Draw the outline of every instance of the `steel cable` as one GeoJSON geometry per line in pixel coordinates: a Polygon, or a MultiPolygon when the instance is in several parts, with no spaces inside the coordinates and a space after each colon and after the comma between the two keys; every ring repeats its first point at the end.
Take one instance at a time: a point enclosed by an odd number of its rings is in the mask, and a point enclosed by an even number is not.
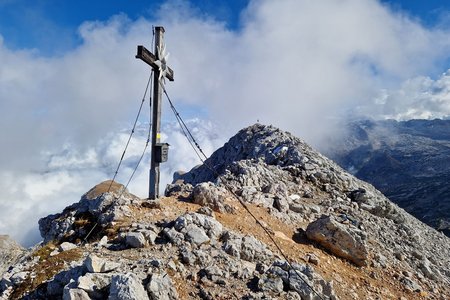
{"type": "MultiPolygon", "coordinates": [[[[264,231],[275,246],[281,255],[285,260],[289,266],[296,274],[308,287],[314,293],[322,300],[324,300],[322,296],[304,279],[302,277],[289,261],[287,257],[281,248],[272,236],[268,229],[263,225],[251,211],[247,205],[243,201],[233,190],[233,189],[224,182],[223,181],[223,185],[230,194],[234,196],[243,207],[255,221],[264,231]]],[[[207,157],[202,150],[198,144],[178,112],[175,108],[167,92],[163,85],[162,87],[167,99],[179,123],[183,133],[190,143],[201,162],[218,178],[220,174],[206,162],[207,157]],[[200,156],[195,147],[197,147],[200,152],[204,157],[204,159],[200,156]],[[192,142],[189,140],[192,139],[192,142]],[[183,126],[185,127],[183,130],[183,126]]]]}

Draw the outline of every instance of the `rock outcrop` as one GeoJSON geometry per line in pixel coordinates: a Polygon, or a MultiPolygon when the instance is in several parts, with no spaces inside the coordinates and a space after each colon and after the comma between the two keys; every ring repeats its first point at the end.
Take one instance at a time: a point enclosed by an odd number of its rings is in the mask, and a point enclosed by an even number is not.
{"type": "Polygon", "coordinates": [[[0,235],[0,276],[23,255],[25,254],[25,249],[23,248],[16,242],[6,235],[0,235]]]}
{"type": "Polygon", "coordinates": [[[359,266],[367,264],[385,266],[389,264],[403,268],[407,268],[421,277],[427,277],[427,272],[422,266],[425,258],[435,260],[432,272],[441,283],[448,283],[450,279],[448,270],[450,249],[449,240],[440,233],[423,224],[390,201],[370,184],[359,180],[346,172],[336,164],[311,148],[304,142],[288,133],[273,127],[257,124],[242,130],[200,166],[184,174],[180,174],[177,179],[185,184],[194,186],[207,182],[213,182],[218,187],[225,187],[246,202],[264,206],[275,216],[287,224],[299,224],[298,229],[330,252],[345,258],[359,266]],[[417,252],[421,252],[420,256],[413,256],[417,252]]]}
{"type": "Polygon", "coordinates": [[[178,173],[176,182],[168,186],[165,197],[154,201],[140,199],[126,191],[122,185],[106,182],[95,187],[63,212],[43,218],[39,223],[44,242],[11,267],[0,280],[0,299],[311,299],[444,299],[450,295],[449,239],[415,219],[392,203],[370,185],[358,180],[293,136],[276,128],[258,124],[242,130],[202,165],[184,174],[178,173]]]}

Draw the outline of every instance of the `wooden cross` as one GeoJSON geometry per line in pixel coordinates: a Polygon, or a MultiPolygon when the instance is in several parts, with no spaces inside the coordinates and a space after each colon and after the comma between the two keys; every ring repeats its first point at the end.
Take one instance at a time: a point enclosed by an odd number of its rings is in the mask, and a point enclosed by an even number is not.
{"type": "Polygon", "coordinates": [[[160,135],[161,117],[161,106],[162,90],[161,86],[164,82],[164,77],[168,78],[170,81],[174,81],[174,72],[166,64],[165,57],[165,47],[163,37],[165,31],[163,27],[157,26],[155,29],[155,45],[154,54],[147,50],[144,46],[140,45],[137,48],[137,53],[136,57],[142,60],[153,68],[154,72],[153,98],[152,107],[152,119],[151,150],[151,160],[149,186],[149,199],[157,199],[159,196],[160,166],[161,158],[156,155],[161,153],[160,135]]]}

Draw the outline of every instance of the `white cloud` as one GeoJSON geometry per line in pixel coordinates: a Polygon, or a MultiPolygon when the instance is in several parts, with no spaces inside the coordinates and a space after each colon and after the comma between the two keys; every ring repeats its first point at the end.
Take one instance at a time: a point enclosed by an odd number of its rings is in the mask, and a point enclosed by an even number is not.
{"type": "Polygon", "coordinates": [[[271,123],[291,131],[314,143],[319,143],[322,134],[334,126],[330,121],[339,113],[371,100],[380,88],[396,86],[405,79],[439,70],[439,63],[448,56],[449,43],[448,32],[427,29],[404,15],[392,12],[375,1],[284,1],[253,1],[244,15],[243,26],[240,32],[228,32],[219,24],[207,24],[197,19],[176,18],[167,25],[168,38],[171,48],[174,67],[178,80],[171,90],[176,97],[207,107],[216,120],[230,127],[230,133],[245,125],[260,120],[265,123],[271,123]]]}
{"type": "MultiPolygon", "coordinates": [[[[0,41],[0,128],[1,151],[0,160],[0,232],[9,233],[26,244],[35,239],[36,229],[28,235],[21,226],[27,219],[27,224],[78,200],[80,195],[99,181],[111,178],[128,132],[120,132],[133,118],[142,96],[149,70],[148,66],[134,58],[137,44],[143,44],[150,48],[151,24],[163,24],[166,29],[166,38],[170,54],[169,65],[175,70],[175,82],[167,83],[168,92],[177,105],[191,110],[198,108],[206,119],[214,120],[215,125],[199,120],[192,123],[203,147],[210,153],[237,130],[258,120],[288,130],[317,145],[326,132],[331,130],[334,121],[355,107],[370,107],[382,88],[394,92],[403,81],[425,74],[435,74],[449,52],[448,29],[428,29],[406,16],[392,11],[373,0],[311,1],[286,0],[274,1],[252,1],[243,15],[239,31],[229,31],[224,25],[197,13],[182,1],[171,1],[164,4],[154,20],[130,20],[124,15],[115,16],[106,22],[88,22],[81,25],[79,31],[82,42],[78,47],[59,56],[45,58],[32,51],[12,51],[0,41]],[[217,132],[213,139],[206,133],[217,132]]],[[[383,103],[380,115],[402,115],[406,117],[419,115],[426,106],[431,115],[437,115],[447,108],[446,95],[444,90],[431,101],[416,96],[414,107],[417,111],[410,113],[412,97],[389,96],[385,99],[378,97],[378,103],[383,103]]],[[[179,132],[168,125],[165,138],[172,146],[170,160],[162,177],[163,182],[170,181],[172,172],[178,169],[188,169],[198,162],[179,132]]],[[[130,150],[133,155],[127,160],[118,181],[125,182],[141,152],[139,144],[132,144],[130,150]]],[[[146,171],[142,169],[129,189],[144,197],[147,192],[146,171]]],[[[401,88],[410,91],[426,89],[425,81],[417,83],[402,84],[401,88]]],[[[164,118],[168,119],[169,111],[165,105],[164,118]]]]}
{"type": "MultiPolygon", "coordinates": [[[[45,168],[39,171],[20,173],[8,170],[0,171],[0,188],[2,192],[0,204],[0,232],[8,233],[23,244],[29,246],[40,240],[37,224],[38,219],[52,213],[60,212],[65,207],[79,200],[82,194],[88,191],[92,186],[113,176],[129,135],[129,130],[125,130],[116,134],[112,134],[96,143],[91,147],[81,151],[75,146],[66,145],[57,153],[44,153],[47,163],[45,168]]],[[[168,123],[163,125],[164,134],[163,139],[170,141],[170,161],[161,165],[161,190],[160,195],[164,193],[165,184],[172,182],[172,174],[178,170],[188,170],[200,162],[176,124],[168,123]]],[[[147,134],[145,125],[141,125],[137,129],[124,158],[117,180],[125,185],[137,164],[145,145],[147,134]]],[[[225,142],[214,133],[214,127],[211,123],[195,119],[186,121],[198,141],[208,155],[225,142]]],[[[148,169],[150,157],[146,154],[128,188],[132,193],[144,198],[148,197],[148,169]]]]}
{"type": "Polygon", "coordinates": [[[426,76],[420,76],[404,81],[397,89],[381,90],[372,102],[357,108],[358,115],[366,115],[369,111],[381,118],[399,120],[422,119],[446,118],[450,117],[450,70],[441,75],[440,77],[434,80],[426,76]]]}

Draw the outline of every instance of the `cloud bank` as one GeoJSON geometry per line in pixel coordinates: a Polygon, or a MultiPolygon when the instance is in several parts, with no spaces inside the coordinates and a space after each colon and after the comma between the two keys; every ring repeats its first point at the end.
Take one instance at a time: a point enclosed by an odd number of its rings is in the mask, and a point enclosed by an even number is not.
{"type": "Polygon", "coordinates": [[[360,115],[368,115],[370,111],[379,118],[400,120],[421,119],[433,119],[437,118],[444,119],[450,117],[450,69],[436,79],[433,79],[427,76],[420,76],[409,79],[405,81],[396,89],[384,89],[380,90],[378,96],[375,97],[373,102],[362,106],[358,108],[360,115]]]}
{"type": "MultiPolygon", "coordinates": [[[[447,75],[435,80],[419,76],[442,73],[442,64],[447,61],[450,46],[449,29],[427,28],[401,12],[395,12],[375,0],[271,1],[251,1],[241,16],[241,24],[238,30],[230,32],[225,25],[197,12],[184,1],[170,1],[163,4],[154,19],[129,20],[125,15],[112,16],[108,22],[87,22],[80,25],[79,33],[82,43],[72,50],[53,57],[42,57],[32,50],[13,51],[7,48],[0,39],[0,119],[2,147],[0,158],[0,232],[10,234],[25,245],[37,240],[35,220],[78,200],[81,194],[95,184],[112,176],[124,143],[124,128],[128,128],[141,99],[149,72],[148,67],[134,57],[136,45],[143,44],[150,48],[152,25],[164,25],[170,58],[168,63],[175,71],[175,82],[166,85],[170,96],[190,119],[201,111],[202,120],[192,121],[204,147],[211,151],[239,129],[257,121],[278,126],[295,134],[318,146],[337,122],[349,114],[368,114],[372,117],[395,116],[401,118],[420,116],[427,110],[426,117],[449,115],[447,75]]],[[[170,181],[170,172],[177,169],[188,169],[198,163],[175,127],[166,124],[165,138],[173,147],[163,180],[170,181]]],[[[146,197],[147,170],[141,169],[130,187],[131,192],[146,197]]],[[[130,163],[139,155],[138,147],[132,148],[130,163]]],[[[119,181],[126,180],[127,167],[119,181]]],[[[164,118],[170,120],[166,106],[164,118]]]]}
{"type": "MultiPolygon", "coordinates": [[[[82,194],[86,192],[97,183],[112,178],[131,130],[123,130],[111,134],[83,150],[75,145],[67,144],[62,146],[58,152],[47,152],[41,156],[46,160],[46,168],[40,171],[16,172],[11,170],[0,172],[0,188],[2,192],[0,204],[0,232],[9,234],[26,246],[31,246],[40,240],[37,223],[40,218],[49,214],[59,212],[66,206],[79,200],[82,194]]],[[[165,123],[162,127],[164,131],[169,133],[162,136],[162,140],[170,141],[169,161],[161,165],[161,194],[164,193],[165,184],[172,181],[172,174],[179,170],[187,170],[198,164],[199,160],[178,128],[175,123],[165,123]]],[[[138,163],[147,139],[147,124],[138,125],[116,179],[120,183],[126,184],[138,163]]],[[[207,122],[196,119],[191,119],[186,122],[208,156],[225,141],[215,134],[216,128],[211,122],[207,122]]],[[[142,197],[148,197],[148,167],[150,163],[150,156],[148,152],[141,162],[128,188],[133,193],[142,197]]]]}

